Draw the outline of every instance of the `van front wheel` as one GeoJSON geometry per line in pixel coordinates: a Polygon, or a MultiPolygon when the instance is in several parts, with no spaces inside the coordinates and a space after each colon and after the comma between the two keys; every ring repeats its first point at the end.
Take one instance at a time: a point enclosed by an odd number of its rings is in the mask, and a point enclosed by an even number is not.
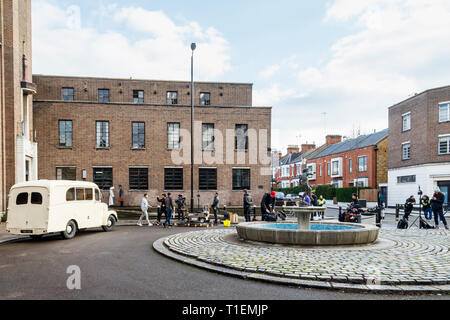
{"type": "Polygon", "coordinates": [[[77,227],[76,223],[72,220],[68,222],[66,227],[65,230],[61,233],[64,238],[67,239],[72,239],[75,235],[77,231],[77,227]]]}
{"type": "Polygon", "coordinates": [[[111,214],[108,218],[107,223],[105,226],[102,226],[103,230],[106,232],[112,231],[116,223],[115,217],[112,215],[111,214]]]}

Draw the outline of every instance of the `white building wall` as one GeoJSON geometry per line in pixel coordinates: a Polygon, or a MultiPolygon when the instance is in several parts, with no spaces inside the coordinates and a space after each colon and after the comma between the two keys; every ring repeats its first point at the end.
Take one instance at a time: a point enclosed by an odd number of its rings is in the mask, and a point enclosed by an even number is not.
{"type": "Polygon", "coordinates": [[[397,204],[404,204],[405,200],[411,195],[415,195],[418,202],[418,187],[420,187],[424,194],[431,196],[438,185],[438,181],[450,181],[450,163],[444,163],[442,164],[429,164],[405,168],[393,169],[388,170],[388,206],[394,206],[397,204]],[[397,177],[402,176],[409,176],[412,175],[416,175],[416,183],[397,183],[397,177]]]}

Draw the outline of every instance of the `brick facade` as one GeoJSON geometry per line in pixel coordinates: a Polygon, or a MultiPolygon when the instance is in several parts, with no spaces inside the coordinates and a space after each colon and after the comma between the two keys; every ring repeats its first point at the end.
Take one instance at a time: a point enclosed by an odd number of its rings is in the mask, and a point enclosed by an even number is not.
{"type": "MultiPolygon", "coordinates": [[[[82,170],[86,170],[87,180],[93,181],[93,167],[113,167],[113,184],[116,190],[116,198],[119,183],[123,186],[125,191],[125,205],[138,205],[144,192],[148,192],[151,205],[156,205],[156,196],[164,192],[164,167],[183,167],[183,190],[169,191],[174,195],[181,193],[190,201],[190,164],[175,165],[167,145],[167,122],[180,122],[180,128],[190,131],[190,108],[188,103],[189,82],[183,82],[57,77],[34,75],[39,94],[35,97],[34,119],[39,145],[39,178],[44,179],[56,179],[56,167],[72,166],[76,168],[76,180],[82,180],[82,170]],[[130,190],[129,185],[129,167],[148,167],[148,190],[130,190]],[[71,148],[59,148],[58,143],[58,120],[71,120],[73,124],[73,139],[71,148]],[[102,150],[96,148],[96,120],[109,121],[110,131],[110,148],[102,150]],[[145,149],[139,150],[132,149],[132,121],[145,122],[145,149]],[[166,91],[176,90],[183,96],[177,105],[166,105],[164,100],[166,91]],[[97,103],[97,88],[110,88],[110,103],[97,103]],[[61,101],[61,87],[74,87],[75,101],[61,101]],[[144,90],[145,98],[143,104],[133,104],[132,90],[144,90]]],[[[250,168],[251,193],[256,204],[270,187],[270,155],[267,149],[270,145],[271,107],[251,107],[251,84],[194,83],[197,92],[211,92],[211,103],[218,102],[212,106],[196,106],[194,119],[203,123],[214,123],[214,128],[222,132],[224,136],[227,129],[234,131],[236,124],[247,124],[249,130],[267,130],[267,141],[259,141],[269,162],[252,164],[249,157],[256,155],[254,151],[242,152],[233,151],[234,161],[228,161],[223,164],[208,164],[205,159],[201,165],[194,165],[194,199],[197,206],[197,194],[200,194],[200,205],[207,205],[212,202],[214,191],[198,191],[198,168],[217,167],[217,187],[221,200],[221,205],[242,205],[242,191],[232,191],[232,168],[250,168]],[[238,164],[238,154],[245,159],[238,164]]],[[[202,138],[195,140],[197,154],[218,155],[219,142],[215,141],[216,152],[198,151],[202,138]]],[[[224,151],[226,142],[234,144],[234,136],[231,141],[226,140],[223,145],[224,151]]],[[[229,155],[224,154],[224,162],[229,155]]]]}
{"type": "Polygon", "coordinates": [[[25,157],[30,161],[30,169],[28,176],[36,177],[36,173],[33,169],[37,160],[33,150],[37,147],[32,142],[34,130],[32,116],[32,95],[35,91],[31,80],[32,58],[31,33],[31,0],[0,0],[0,111],[0,213],[6,210],[8,192],[12,185],[23,180],[25,176],[25,157]]]}
{"type": "Polygon", "coordinates": [[[425,164],[450,162],[450,154],[446,155],[439,155],[438,151],[439,135],[450,134],[450,121],[444,122],[439,122],[439,103],[450,101],[450,86],[434,89],[429,90],[397,104],[389,108],[389,169],[405,167],[425,164]],[[411,158],[408,160],[402,160],[402,143],[407,142],[408,140],[411,144],[411,158]],[[411,112],[411,129],[403,132],[402,119],[402,115],[411,112]]]}

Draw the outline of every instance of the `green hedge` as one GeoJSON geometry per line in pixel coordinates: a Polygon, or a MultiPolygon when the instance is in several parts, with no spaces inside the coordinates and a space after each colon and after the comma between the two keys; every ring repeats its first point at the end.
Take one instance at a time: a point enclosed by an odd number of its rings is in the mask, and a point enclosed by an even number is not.
{"type": "Polygon", "coordinates": [[[357,188],[358,190],[358,199],[359,197],[359,191],[363,189],[372,189],[369,187],[357,187],[359,188],[353,187],[348,187],[344,188],[340,188],[336,189],[336,193],[337,201],[340,202],[351,202],[352,200],[352,195],[353,193],[357,193],[357,188]]]}
{"type": "Polygon", "coordinates": [[[301,186],[294,187],[290,188],[276,188],[272,190],[279,192],[283,192],[285,195],[290,194],[294,194],[298,195],[301,192],[305,192],[306,190],[306,186],[301,185],[301,186]]]}
{"type": "MultiPolygon", "coordinates": [[[[327,200],[333,200],[334,197],[336,197],[338,202],[352,202],[352,193],[357,193],[358,188],[358,198],[359,196],[359,191],[363,189],[372,189],[369,187],[354,187],[336,188],[331,185],[319,185],[313,190],[317,196],[321,195],[327,200]]],[[[282,188],[274,189],[274,191],[282,192],[287,195],[288,194],[297,194],[300,192],[306,192],[306,186],[298,186],[291,188],[282,188]]]]}
{"type": "Polygon", "coordinates": [[[336,197],[336,189],[334,186],[330,185],[319,185],[313,190],[318,197],[321,195],[327,200],[333,200],[334,197],[336,197]]]}

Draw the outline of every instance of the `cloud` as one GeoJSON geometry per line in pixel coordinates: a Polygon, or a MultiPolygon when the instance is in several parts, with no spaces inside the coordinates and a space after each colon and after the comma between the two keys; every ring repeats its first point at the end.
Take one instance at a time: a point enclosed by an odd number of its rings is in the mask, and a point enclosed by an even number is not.
{"type": "Polygon", "coordinates": [[[97,15],[102,19],[114,22],[114,28],[106,30],[84,26],[79,6],[73,5],[65,8],[43,0],[34,0],[32,4],[33,42],[33,72],[46,74],[117,77],[184,80],[190,77],[190,42],[197,42],[195,73],[196,79],[207,80],[216,80],[230,69],[229,43],[218,30],[211,27],[205,29],[193,20],[179,25],[162,11],[152,11],[137,7],[120,7],[115,4],[100,6],[97,15]]]}
{"type": "Polygon", "coordinates": [[[259,73],[260,77],[265,78],[269,78],[276,74],[280,69],[280,66],[277,64],[273,65],[268,67],[264,70],[259,73]]]}
{"type": "Polygon", "coordinates": [[[301,90],[307,94],[302,98],[288,97],[278,105],[273,117],[274,128],[288,128],[285,133],[306,117],[314,117],[315,121],[302,121],[302,131],[309,140],[323,141],[324,132],[332,133],[348,135],[353,126],[360,126],[363,133],[387,128],[387,108],[413,94],[427,89],[450,84],[450,64],[447,63],[450,51],[450,1],[444,0],[366,0],[336,0],[331,3],[325,13],[323,21],[326,24],[347,24],[353,31],[335,41],[329,48],[329,58],[321,63],[305,65],[296,70],[286,71],[285,78],[294,73],[298,84],[286,83],[284,88],[294,88],[296,93],[301,90]],[[322,112],[327,112],[326,123],[318,121],[322,112]]]}

